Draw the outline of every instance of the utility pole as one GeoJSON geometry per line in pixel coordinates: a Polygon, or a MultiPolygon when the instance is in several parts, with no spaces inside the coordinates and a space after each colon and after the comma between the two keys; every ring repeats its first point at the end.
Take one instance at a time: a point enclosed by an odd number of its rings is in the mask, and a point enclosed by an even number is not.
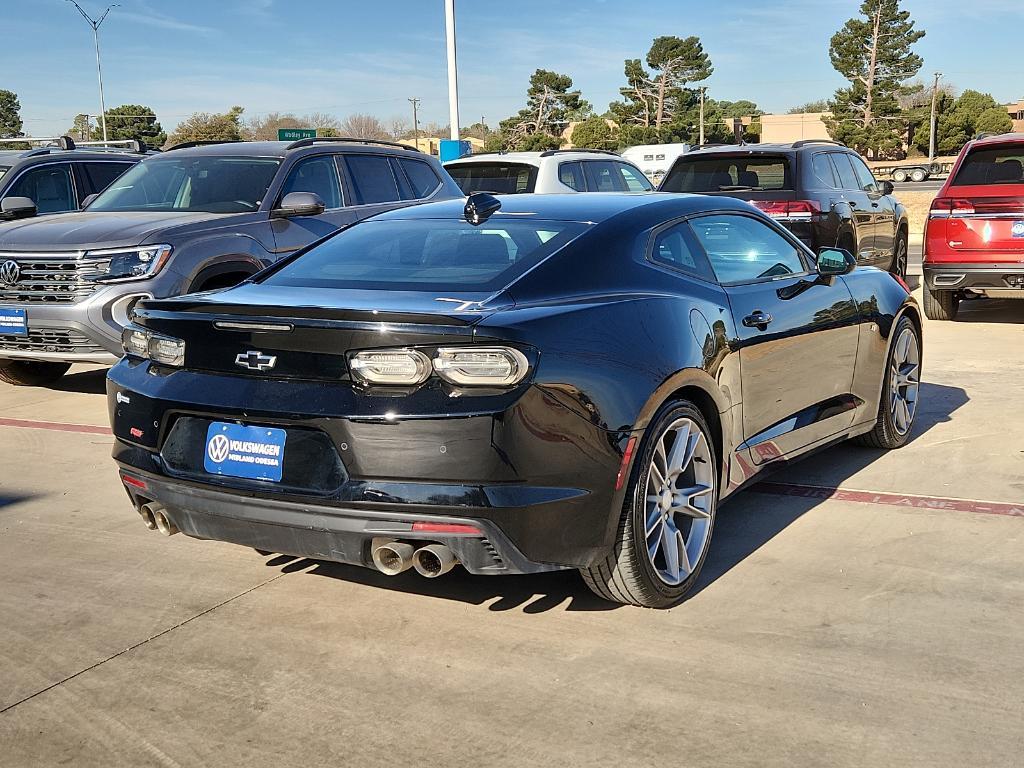
{"type": "Polygon", "coordinates": [[[448,82],[450,121],[450,139],[458,141],[459,137],[459,119],[456,49],[455,6],[455,0],[445,0],[448,82]]]}
{"type": "Polygon", "coordinates": [[[421,99],[414,97],[406,99],[412,104],[413,110],[414,132],[414,144],[418,150],[419,149],[418,140],[419,140],[418,131],[418,105],[421,99]]]}
{"type": "Polygon", "coordinates": [[[100,120],[102,128],[103,141],[106,142],[108,138],[105,116],[105,107],[98,35],[98,30],[112,8],[119,7],[119,4],[113,4],[109,6],[97,20],[92,19],[79,4],[76,0],[67,0],[67,2],[71,2],[90,25],[94,34],[94,39],[100,102],[100,120]]]}
{"type": "Polygon", "coordinates": [[[705,99],[706,87],[700,87],[700,94],[699,125],[699,142],[698,146],[703,146],[705,139],[704,125],[705,103],[705,99]]]}
{"type": "Polygon", "coordinates": [[[929,164],[934,162],[936,150],[936,132],[937,124],[936,117],[938,85],[942,73],[935,71],[931,108],[929,148],[929,164]]]}

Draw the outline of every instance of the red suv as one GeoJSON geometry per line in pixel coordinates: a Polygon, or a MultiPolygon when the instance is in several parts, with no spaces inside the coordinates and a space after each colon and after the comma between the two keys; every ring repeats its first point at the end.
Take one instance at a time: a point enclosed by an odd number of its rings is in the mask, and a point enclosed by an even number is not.
{"type": "Polygon", "coordinates": [[[956,316],[960,300],[967,296],[981,294],[996,298],[1024,298],[1024,133],[987,136],[970,142],[963,148],[950,175],[932,204],[925,230],[924,247],[924,309],[928,319],[951,320],[956,316]]]}

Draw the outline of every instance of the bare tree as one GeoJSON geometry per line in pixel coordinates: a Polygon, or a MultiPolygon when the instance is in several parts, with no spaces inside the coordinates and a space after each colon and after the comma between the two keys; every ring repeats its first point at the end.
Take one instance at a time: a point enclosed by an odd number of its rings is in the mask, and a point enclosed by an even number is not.
{"type": "Polygon", "coordinates": [[[342,135],[368,139],[388,140],[392,137],[388,130],[380,120],[374,116],[366,114],[356,113],[345,118],[340,124],[339,129],[342,135]]]}
{"type": "Polygon", "coordinates": [[[270,112],[263,116],[254,116],[244,123],[242,134],[248,140],[260,141],[265,140],[277,140],[279,129],[295,128],[303,127],[301,121],[296,115],[289,113],[270,112]]]}
{"type": "Polygon", "coordinates": [[[410,124],[406,118],[399,116],[393,116],[388,120],[387,127],[390,134],[393,139],[398,140],[405,138],[411,133],[411,129],[410,124]]]}

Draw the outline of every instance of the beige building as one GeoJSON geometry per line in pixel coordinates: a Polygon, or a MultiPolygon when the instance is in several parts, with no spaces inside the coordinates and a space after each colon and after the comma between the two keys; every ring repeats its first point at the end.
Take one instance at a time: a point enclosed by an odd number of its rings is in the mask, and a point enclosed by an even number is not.
{"type": "Polygon", "coordinates": [[[1005,105],[1010,117],[1013,122],[1013,126],[1012,130],[1015,132],[1024,132],[1024,98],[1017,102],[1005,105]]]}
{"type": "MultiPolygon", "coordinates": [[[[440,141],[445,140],[440,137],[424,137],[422,136],[417,139],[407,138],[401,139],[400,143],[414,146],[422,152],[435,156],[439,156],[440,141]]],[[[469,137],[464,137],[463,140],[468,141],[471,146],[473,154],[477,154],[483,151],[484,145],[484,141],[477,138],[469,137]]]]}
{"type": "Polygon", "coordinates": [[[775,115],[765,114],[760,117],[761,129],[761,135],[760,139],[762,143],[789,143],[804,139],[826,139],[830,137],[823,119],[831,113],[821,112],[819,113],[804,113],[775,115]]]}

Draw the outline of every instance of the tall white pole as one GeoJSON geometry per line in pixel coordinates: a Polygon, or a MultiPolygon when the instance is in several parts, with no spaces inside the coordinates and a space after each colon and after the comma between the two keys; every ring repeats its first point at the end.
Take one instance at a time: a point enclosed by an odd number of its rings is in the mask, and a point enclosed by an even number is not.
{"type": "Polygon", "coordinates": [[[102,129],[103,142],[106,142],[108,138],[107,131],[107,126],[105,116],[105,105],[100,55],[98,37],[98,25],[93,28],[96,55],[97,73],[99,86],[100,106],[100,118],[102,129]]]}
{"type": "Polygon", "coordinates": [[[445,0],[448,81],[450,120],[450,138],[457,141],[460,135],[459,120],[456,51],[455,8],[455,0],[445,0]]]}

